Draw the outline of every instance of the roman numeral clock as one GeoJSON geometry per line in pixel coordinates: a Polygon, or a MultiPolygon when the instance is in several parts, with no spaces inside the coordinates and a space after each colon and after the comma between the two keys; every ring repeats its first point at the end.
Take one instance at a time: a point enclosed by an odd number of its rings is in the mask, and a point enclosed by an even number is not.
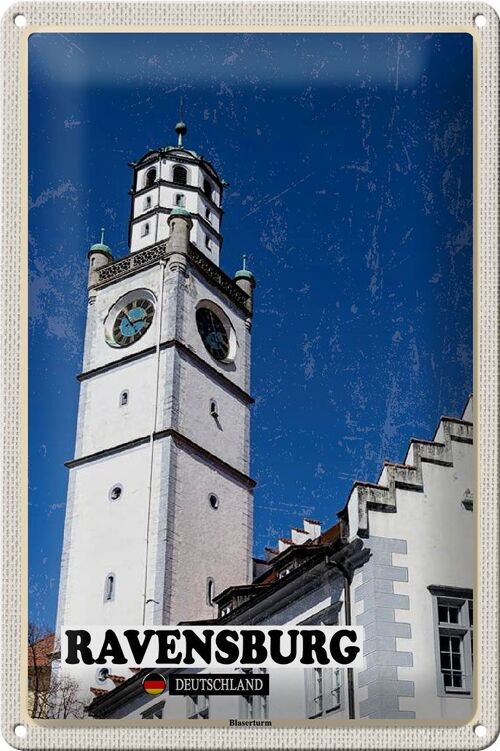
{"type": "Polygon", "coordinates": [[[112,325],[112,335],[108,338],[108,342],[111,346],[126,347],[136,342],[145,334],[152,323],[155,309],[153,300],[132,295],[133,299],[129,302],[119,301],[111,313],[112,325]]]}

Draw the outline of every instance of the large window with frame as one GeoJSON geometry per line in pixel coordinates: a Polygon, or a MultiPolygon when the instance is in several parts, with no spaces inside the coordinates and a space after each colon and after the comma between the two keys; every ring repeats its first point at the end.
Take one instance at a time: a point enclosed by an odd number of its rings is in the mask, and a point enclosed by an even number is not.
{"type": "MultiPolygon", "coordinates": [[[[240,718],[245,719],[268,719],[269,715],[269,697],[264,695],[255,695],[242,695],[240,698],[240,718]]],[[[253,674],[266,673],[266,668],[242,668],[242,672],[248,674],[253,674]]]]}
{"type": "Polygon", "coordinates": [[[438,667],[438,694],[442,696],[447,695],[472,695],[473,657],[473,607],[472,590],[431,586],[429,589],[433,598],[433,606],[438,667]]]}
{"type": "Polygon", "coordinates": [[[209,719],[209,697],[206,695],[195,695],[187,697],[187,719],[209,719]]]}
{"type": "Polygon", "coordinates": [[[340,669],[327,668],[313,668],[305,670],[306,680],[306,712],[308,718],[322,717],[341,708],[341,673],[340,669]]]}

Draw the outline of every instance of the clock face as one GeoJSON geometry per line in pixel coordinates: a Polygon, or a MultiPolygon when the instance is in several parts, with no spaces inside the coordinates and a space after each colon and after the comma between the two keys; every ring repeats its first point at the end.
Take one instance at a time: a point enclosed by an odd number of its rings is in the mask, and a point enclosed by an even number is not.
{"type": "Polygon", "coordinates": [[[153,321],[154,313],[154,304],[148,299],[138,298],[125,305],[116,315],[113,325],[112,334],[114,343],[121,347],[129,346],[134,343],[145,334],[153,321]]]}
{"type": "Polygon", "coordinates": [[[223,323],[214,311],[208,308],[200,307],[196,312],[196,320],[199,333],[207,350],[213,358],[219,361],[227,360],[229,352],[229,335],[223,323]]]}

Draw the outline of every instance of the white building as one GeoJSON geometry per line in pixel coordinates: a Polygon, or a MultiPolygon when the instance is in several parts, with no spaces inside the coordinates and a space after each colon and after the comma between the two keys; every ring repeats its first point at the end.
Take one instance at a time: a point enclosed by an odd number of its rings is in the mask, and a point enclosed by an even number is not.
{"type": "Polygon", "coordinates": [[[270,696],[264,700],[259,697],[172,697],[167,694],[152,700],[143,693],[142,680],[149,670],[140,671],[130,680],[119,684],[111,677],[97,689],[89,713],[100,718],[218,719],[223,718],[322,719],[437,719],[465,721],[472,716],[472,593],[475,565],[472,502],[473,472],[472,403],[470,399],[461,418],[442,417],[432,441],[412,439],[403,464],[385,464],[377,483],[355,483],[339,522],[322,534],[318,522],[304,520],[303,529],[292,529],[290,539],[278,541],[277,549],[268,551],[268,561],[256,561],[256,576],[252,584],[232,586],[215,598],[220,609],[217,624],[308,624],[355,624],[364,626],[363,670],[300,670],[284,668],[270,671],[270,696]]]}
{"type": "Polygon", "coordinates": [[[318,521],[306,520],[262,560],[252,561],[252,481],[249,476],[250,348],[253,276],[243,268],[232,280],[218,268],[220,206],[223,184],[209,163],[181,146],[185,125],[179,124],[180,146],[147,153],[134,166],[129,256],[116,261],[103,243],[90,248],[89,301],[75,457],[69,464],[70,476],[59,604],[58,625],[159,625],[191,621],[222,624],[356,624],[364,627],[364,668],[360,670],[272,670],[269,697],[149,697],[141,687],[146,672],[64,668],[80,682],[92,716],[101,718],[192,719],[254,718],[258,719],[355,718],[466,720],[472,714],[472,590],[475,567],[472,502],[473,464],[471,399],[460,419],[443,417],[432,440],[412,440],[402,464],[385,463],[377,483],[356,482],[338,522],[323,532],[318,521]],[[209,235],[207,222],[217,231],[209,235]]]}

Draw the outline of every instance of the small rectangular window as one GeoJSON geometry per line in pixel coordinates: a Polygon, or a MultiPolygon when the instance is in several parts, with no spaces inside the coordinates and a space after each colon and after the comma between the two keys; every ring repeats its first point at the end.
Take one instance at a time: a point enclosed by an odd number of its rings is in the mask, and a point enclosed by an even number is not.
{"type": "Polygon", "coordinates": [[[144,205],[144,209],[147,210],[151,208],[152,204],[152,197],[150,196],[146,196],[145,198],[144,205]]]}
{"type": "Polygon", "coordinates": [[[147,224],[143,224],[141,230],[141,236],[144,237],[148,235],[149,235],[150,230],[150,226],[149,223],[145,223],[147,224]]]}
{"type": "Polygon", "coordinates": [[[109,574],[106,578],[105,583],[104,597],[105,601],[110,601],[114,599],[115,589],[115,577],[113,574],[109,574]]]}

